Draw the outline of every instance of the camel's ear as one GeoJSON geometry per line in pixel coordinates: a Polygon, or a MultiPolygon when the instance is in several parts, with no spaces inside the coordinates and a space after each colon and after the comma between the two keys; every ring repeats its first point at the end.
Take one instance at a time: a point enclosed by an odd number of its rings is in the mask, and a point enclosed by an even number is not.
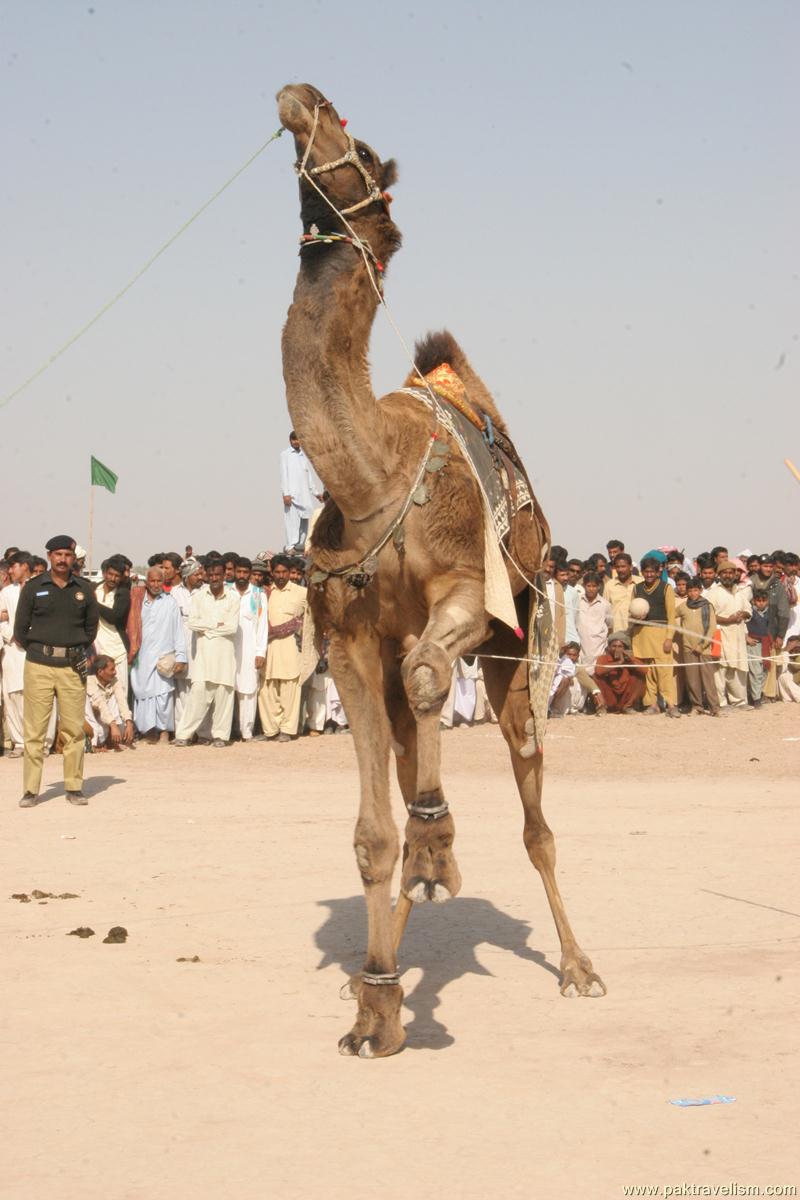
{"type": "Polygon", "coordinates": [[[396,183],[398,176],[396,160],[392,159],[382,165],[381,184],[381,190],[386,190],[396,183]]]}

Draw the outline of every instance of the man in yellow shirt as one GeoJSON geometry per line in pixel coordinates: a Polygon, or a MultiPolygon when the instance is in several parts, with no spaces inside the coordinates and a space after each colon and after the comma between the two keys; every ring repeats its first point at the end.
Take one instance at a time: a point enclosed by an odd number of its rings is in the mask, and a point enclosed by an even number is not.
{"type": "Polygon", "coordinates": [[[291,561],[284,555],[276,555],[272,561],[273,586],[268,598],[268,640],[264,679],[259,695],[259,710],[263,732],[267,738],[276,738],[281,742],[288,742],[298,734],[301,692],[300,679],[301,657],[299,643],[306,606],[306,588],[290,580],[291,561]]]}
{"type": "Polygon", "coordinates": [[[605,599],[610,603],[612,610],[613,632],[626,632],[629,624],[629,606],[637,583],[641,582],[642,577],[633,572],[631,556],[624,551],[617,554],[613,560],[614,576],[606,581],[603,593],[605,599]]]}

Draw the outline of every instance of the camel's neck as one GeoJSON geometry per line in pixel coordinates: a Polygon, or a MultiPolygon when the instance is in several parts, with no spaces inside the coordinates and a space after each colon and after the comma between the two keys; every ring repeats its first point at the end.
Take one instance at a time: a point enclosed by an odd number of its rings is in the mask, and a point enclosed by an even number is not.
{"type": "MultiPolygon", "coordinates": [[[[283,363],[288,405],[294,429],[326,488],[346,516],[364,518],[384,505],[395,456],[386,425],[372,390],[367,357],[370,333],[378,302],[361,255],[349,244],[315,245],[302,251],[300,273],[283,335],[283,363]]],[[[370,230],[361,234],[369,239],[370,230]]]]}

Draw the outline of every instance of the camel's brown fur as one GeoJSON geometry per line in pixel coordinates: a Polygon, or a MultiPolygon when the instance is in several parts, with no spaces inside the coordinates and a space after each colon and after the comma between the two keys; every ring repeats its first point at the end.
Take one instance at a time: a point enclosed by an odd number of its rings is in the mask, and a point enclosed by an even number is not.
{"type": "MultiPolygon", "coordinates": [[[[361,591],[336,576],[309,591],[316,624],[330,634],[330,666],[352,728],[361,781],[361,800],[354,841],[368,909],[366,972],[382,974],[396,970],[396,949],[412,901],[443,900],[459,891],[461,880],[452,849],[455,828],[450,813],[433,822],[410,814],[406,827],[399,904],[393,921],[390,889],[400,846],[389,803],[388,761],[392,748],[405,803],[432,806],[441,801],[439,713],[449,691],[453,662],[468,651],[511,656],[515,661],[483,658],[487,690],[508,744],[525,814],[524,843],[542,878],[562,945],[562,991],[588,995],[599,981],[571,932],[555,880],[554,841],[541,813],[542,758],[520,756],[530,715],[521,643],[484,611],[483,509],[476,481],[454,445],[445,469],[427,477],[433,498],[422,506],[413,505],[404,523],[405,543],[399,551],[391,541],[380,554],[378,574],[361,591]]],[[[382,534],[404,502],[434,426],[430,411],[411,397],[399,392],[375,401],[366,354],[377,303],[362,257],[350,244],[334,243],[306,247],[283,337],[284,374],[292,423],[332,498],[317,523],[312,542],[313,569],[328,571],[359,561],[382,534]]],[[[294,134],[298,160],[307,152],[316,104],[321,104],[307,169],[340,159],[348,144],[336,112],[310,84],[285,87],[278,96],[281,122],[294,134]]],[[[367,984],[354,980],[359,1010],[354,1028],[339,1044],[343,1053],[372,1057],[394,1053],[403,1045],[400,986],[367,984]]],[[[301,215],[305,231],[347,232],[337,213],[365,197],[365,183],[353,166],[346,164],[315,177],[336,212],[301,178],[301,215]]],[[[416,348],[422,373],[447,361],[465,382],[469,399],[505,428],[489,393],[449,332],[430,335],[416,348]]],[[[347,219],[384,265],[401,243],[386,200],[376,201],[347,219]]],[[[537,570],[550,532],[537,504],[517,526],[509,550],[525,571],[537,570]]],[[[395,176],[394,163],[383,164],[365,143],[356,143],[372,176],[384,189],[395,176]]],[[[526,580],[509,564],[511,582],[523,622],[528,606],[526,580]]]]}

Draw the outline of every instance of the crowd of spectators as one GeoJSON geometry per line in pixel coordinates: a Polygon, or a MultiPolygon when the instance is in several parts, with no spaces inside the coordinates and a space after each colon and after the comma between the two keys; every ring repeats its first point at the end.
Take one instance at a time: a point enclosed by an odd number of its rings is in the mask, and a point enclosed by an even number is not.
{"type": "Polygon", "coordinates": [[[581,712],[602,716],[608,713],[666,715],[673,719],[687,713],[726,716],[731,710],[759,709],[765,702],[800,702],[800,556],[780,550],[756,554],[746,550],[734,557],[721,545],[690,560],[678,547],[663,547],[648,551],[636,565],[620,540],[611,540],[605,554],[595,553],[586,560],[571,558],[563,547],[554,546],[544,567],[548,594],[558,617],[561,646],[550,695],[550,716],[561,717],[581,712]]]}
{"type": "MultiPolygon", "coordinates": [[[[324,653],[307,679],[302,664],[302,634],[306,605],[306,560],[301,554],[263,551],[252,559],[232,551],[195,555],[189,544],[183,552],[157,552],[138,570],[124,553],[110,556],[90,583],[98,604],[98,626],[90,656],[85,733],[94,751],[133,747],[139,738],[183,748],[197,743],[223,747],[235,740],[289,740],[347,731],[347,721],[324,653]]],[[[610,541],[606,553],[577,559],[555,545],[541,574],[559,635],[550,700],[552,718],[576,715],[709,713],[713,718],[775,702],[800,702],[800,595],[798,554],[781,551],[733,556],[721,545],[691,561],[678,548],[655,548],[635,563],[620,541],[610,541]]],[[[11,545],[0,562],[0,630],[2,637],[3,750],[12,757],[22,756],[24,740],[23,677],[25,649],[15,638],[15,613],[22,585],[48,568],[45,560],[11,545]]],[[[455,664],[451,690],[442,714],[442,728],[495,720],[485,692],[479,662],[461,659],[455,664]]],[[[86,568],[78,546],[74,572],[82,577],[86,568]]],[[[58,730],[53,720],[48,737],[54,743],[58,730]]]]}

